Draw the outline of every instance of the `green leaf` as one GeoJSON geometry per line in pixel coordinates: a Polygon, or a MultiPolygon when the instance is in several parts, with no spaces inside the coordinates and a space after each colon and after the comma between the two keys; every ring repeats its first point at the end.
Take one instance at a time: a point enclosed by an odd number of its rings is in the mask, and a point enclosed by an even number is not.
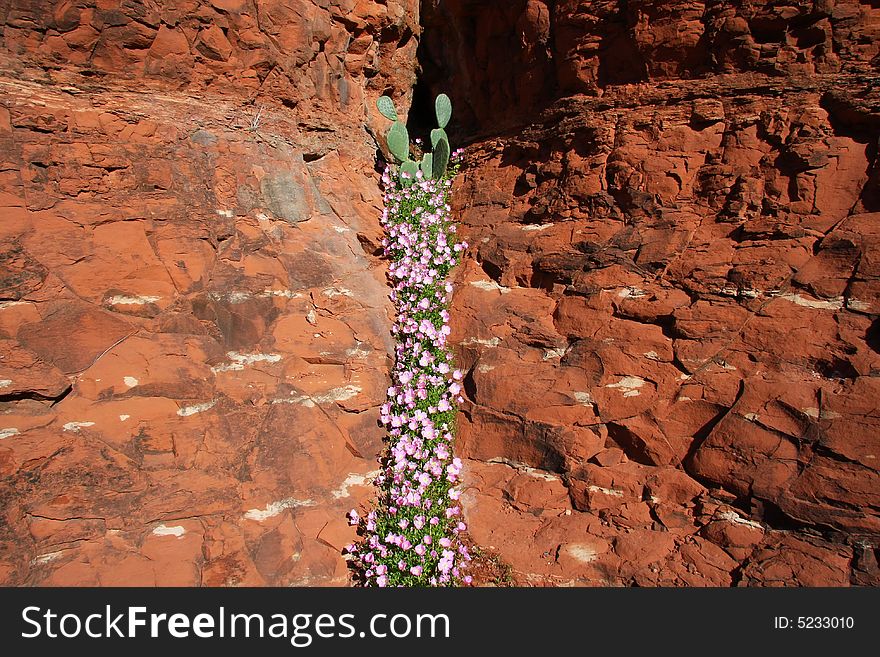
{"type": "Polygon", "coordinates": [[[376,102],[377,107],[381,114],[392,121],[398,121],[398,115],[394,103],[390,97],[383,95],[376,102]]]}
{"type": "Polygon", "coordinates": [[[451,118],[452,110],[452,106],[451,101],[446,94],[439,94],[435,100],[435,112],[438,124],[440,128],[445,128],[451,118]]]}
{"type": "Polygon", "coordinates": [[[425,152],[420,165],[424,178],[431,178],[433,174],[433,158],[432,154],[425,152]]]}
{"type": "Polygon", "coordinates": [[[389,149],[394,156],[401,162],[408,160],[409,156],[409,135],[406,127],[401,121],[395,121],[389,130],[387,136],[387,141],[389,149]]]}
{"type": "Polygon", "coordinates": [[[442,139],[445,139],[448,143],[448,138],[446,133],[443,128],[438,128],[431,131],[431,139],[432,149],[436,148],[438,142],[442,139]]]}
{"type": "Polygon", "coordinates": [[[433,153],[433,178],[440,179],[444,175],[447,167],[450,156],[450,148],[448,140],[444,138],[438,141],[433,153]]]}
{"type": "Polygon", "coordinates": [[[401,179],[405,181],[406,184],[411,184],[415,178],[420,166],[412,160],[408,159],[401,164],[400,169],[401,179]],[[402,174],[406,174],[410,177],[405,179],[402,174]]]}

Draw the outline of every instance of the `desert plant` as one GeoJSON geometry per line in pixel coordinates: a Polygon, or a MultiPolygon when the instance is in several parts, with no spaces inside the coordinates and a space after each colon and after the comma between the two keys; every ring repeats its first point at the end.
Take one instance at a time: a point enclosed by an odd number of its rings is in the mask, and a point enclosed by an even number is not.
{"type": "MultiPolygon", "coordinates": [[[[471,582],[463,567],[471,558],[460,534],[467,529],[461,517],[458,488],[461,461],[452,454],[457,403],[462,401],[462,373],[456,369],[446,341],[450,332],[448,308],[453,288],[447,277],[468,245],[457,241],[448,203],[449,186],[458,168],[445,136],[434,145],[433,153],[424,153],[418,165],[409,158],[409,143],[401,144],[396,109],[386,96],[377,103],[382,114],[395,122],[389,131],[389,149],[400,162],[397,172],[390,165],[384,173],[385,205],[382,221],[388,235],[383,241],[397,314],[393,329],[396,345],[396,357],[386,403],[381,408],[380,420],[388,430],[388,445],[376,483],[380,490],[376,506],[363,517],[355,510],[349,511],[350,522],[358,526],[362,538],[348,549],[364,584],[374,586],[437,586],[471,582]]],[[[442,130],[452,113],[448,97],[438,97],[437,118],[442,130]]]]}
{"type": "Polygon", "coordinates": [[[418,168],[426,178],[442,179],[446,173],[451,153],[448,137],[445,131],[452,114],[452,104],[448,96],[440,93],[435,100],[435,116],[439,127],[431,131],[431,146],[433,153],[425,153],[418,164],[410,158],[410,147],[408,129],[399,119],[396,108],[391,98],[383,95],[377,101],[377,107],[382,115],[393,122],[386,134],[386,140],[389,150],[399,163],[399,172],[407,175],[402,178],[408,181],[414,180],[414,167],[418,168]]]}

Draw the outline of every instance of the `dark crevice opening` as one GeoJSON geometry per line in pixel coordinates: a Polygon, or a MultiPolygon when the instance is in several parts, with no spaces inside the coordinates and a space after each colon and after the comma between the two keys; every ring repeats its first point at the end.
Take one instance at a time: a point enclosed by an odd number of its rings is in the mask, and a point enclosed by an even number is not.
{"type": "Polygon", "coordinates": [[[50,402],[49,406],[53,406],[60,402],[72,392],[73,386],[69,386],[56,396],[46,395],[32,391],[26,391],[0,395],[0,403],[22,401],[27,400],[43,402],[50,402]]]}

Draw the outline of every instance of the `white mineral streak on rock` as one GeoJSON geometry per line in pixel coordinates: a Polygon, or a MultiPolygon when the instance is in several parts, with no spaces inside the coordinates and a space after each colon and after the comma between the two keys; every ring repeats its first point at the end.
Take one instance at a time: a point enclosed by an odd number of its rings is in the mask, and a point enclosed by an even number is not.
{"type": "Polygon", "coordinates": [[[57,559],[63,554],[63,551],[54,551],[56,552],[47,553],[35,556],[30,562],[32,566],[45,564],[57,559]]]}
{"type": "Polygon", "coordinates": [[[627,286],[618,292],[618,298],[638,298],[648,295],[644,290],[631,286],[627,286]]]}
{"type": "Polygon", "coordinates": [[[119,417],[120,421],[124,421],[123,422],[129,419],[130,417],[131,416],[126,414],[123,414],[119,415],[119,417]]]}
{"type": "Polygon", "coordinates": [[[363,346],[364,343],[357,343],[359,344],[355,347],[350,348],[345,351],[346,356],[353,359],[362,359],[368,357],[372,350],[364,349],[363,346]]]}
{"type": "Polygon", "coordinates": [[[567,352],[567,347],[559,347],[553,349],[545,350],[543,354],[542,360],[545,361],[550,360],[556,358],[562,358],[567,352]]]}
{"type": "Polygon", "coordinates": [[[4,428],[0,430],[0,439],[5,439],[15,435],[20,434],[19,429],[15,428],[4,428]]]}
{"type": "Polygon", "coordinates": [[[90,427],[95,425],[95,423],[90,421],[86,421],[78,422],[73,421],[67,423],[63,425],[62,429],[65,431],[78,432],[81,428],[85,428],[90,427]]]}
{"type": "Polygon", "coordinates": [[[329,298],[333,298],[339,296],[353,297],[354,293],[349,289],[342,287],[331,287],[324,290],[323,294],[329,298]]]}
{"type": "Polygon", "coordinates": [[[293,498],[286,498],[281,500],[267,504],[265,508],[261,509],[255,508],[248,511],[244,514],[244,518],[260,522],[278,515],[287,509],[292,509],[300,507],[304,507],[315,506],[316,503],[311,499],[301,500],[293,498]]]}
{"type": "Polygon", "coordinates": [[[870,311],[870,304],[854,299],[845,300],[842,296],[829,299],[823,299],[811,298],[800,294],[789,292],[782,292],[776,289],[769,290],[749,289],[743,289],[731,287],[725,287],[718,290],[717,293],[724,296],[755,299],[760,297],[781,299],[802,307],[820,310],[839,310],[843,308],[858,311],[870,311]]]}
{"type": "Polygon", "coordinates": [[[733,287],[724,287],[719,290],[718,293],[724,296],[743,298],[749,298],[754,299],[764,295],[763,291],[757,289],[747,288],[745,289],[733,287]]]}
{"type": "Polygon", "coordinates": [[[800,306],[813,309],[834,310],[838,310],[843,308],[843,296],[828,300],[812,299],[797,294],[789,293],[778,294],[778,298],[788,301],[800,306]]]}
{"type": "Polygon", "coordinates": [[[152,534],[158,536],[174,536],[180,538],[187,532],[183,526],[167,526],[162,524],[153,529],[152,534]]]}
{"type": "Polygon", "coordinates": [[[510,292],[511,288],[502,286],[492,280],[477,280],[471,282],[470,285],[479,289],[486,291],[497,291],[502,294],[506,294],[510,292]]]}
{"type": "Polygon", "coordinates": [[[353,385],[347,385],[347,386],[335,388],[323,394],[317,395],[311,395],[311,399],[316,403],[321,404],[343,401],[356,397],[363,389],[353,385]]]}
{"type": "Polygon", "coordinates": [[[719,513],[719,517],[724,520],[758,529],[762,531],[764,529],[760,523],[747,519],[742,517],[734,511],[727,510],[719,513]]]}
{"type": "Polygon", "coordinates": [[[130,376],[125,376],[123,379],[124,384],[129,388],[137,386],[139,384],[139,380],[137,378],[130,376]]]}
{"type": "Polygon", "coordinates": [[[658,361],[660,360],[658,354],[654,351],[648,351],[643,354],[645,358],[650,359],[648,360],[658,361]]]}
{"type": "Polygon", "coordinates": [[[497,347],[501,342],[500,338],[494,337],[490,339],[483,339],[472,337],[462,342],[461,344],[466,346],[469,345],[479,345],[489,347],[497,347]]]}
{"type": "Polygon", "coordinates": [[[585,406],[590,406],[594,404],[595,400],[589,392],[580,391],[576,391],[572,393],[574,397],[577,402],[585,406]]]}
{"type": "Polygon", "coordinates": [[[583,544],[567,544],[562,549],[562,551],[574,559],[583,563],[589,563],[596,560],[598,556],[597,551],[591,546],[583,544]]]}
{"type": "Polygon", "coordinates": [[[846,301],[846,307],[851,310],[861,312],[871,312],[871,306],[869,303],[861,301],[856,299],[851,298],[846,301]]]}
{"type": "Polygon", "coordinates": [[[552,223],[548,223],[546,224],[524,224],[520,225],[521,230],[526,231],[541,231],[552,227],[555,225],[552,223]]]}
{"type": "Polygon", "coordinates": [[[379,469],[365,474],[354,473],[350,473],[337,489],[333,490],[331,494],[334,499],[338,499],[345,498],[350,496],[349,488],[352,486],[362,486],[379,474],[379,469]]]}
{"type": "Polygon", "coordinates": [[[186,417],[191,416],[203,412],[212,408],[216,404],[216,400],[211,400],[211,401],[193,405],[179,408],[177,412],[177,416],[186,417]]]}
{"type": "Polygon", "coordinates": [[[116,295],[108,299],[107,303],[111,305],[143,305],[159,301],[163,297],[157,296],[147,296],[149,295],[136,296],[116,295]]]}
{"type": "Polygon", "coordinates": [[[12,380],[6,379],[0,379],[0,388],[5,388],[10,386],[13,382],[12,380]]]}
{"type": "Polygon", "coordinates": [[[624,397],[640,396],[638,389],[644,386],[647,380],[635,376],[626,376],[616,383],[606,385],[605,388],[611,388],[620,389],[624,397]]]}
{"type": "Polygon", "coordinates": [[[589,491],[593,493],[600,493],[608,496],[617,497],[623,497],[623,491],[619,489],[611,488],[606,488],[598,486],[592,485],[588,487],[589,491]]]}
{"type": "Polygon", "coordinates": [[[268,289],[259,293],[258,296],[266,298],[271,297],[279,297],[283,298],[294,299],[303,297],[303,293],[287,289],[268,289]]]}
{"type": "Polygon", "coordinates": [[[309,396],[301,395],[300,396],[284,398],[278,398],[271,400],[271,404],[299,404],[308,408],[316,407],[314,401],[309,396]]]}
{"type": "Polygon", "coordinates": [[[353,385],[341,386],[320,394],[304,395],[293,396],[286,398],[276,398],[271,401],[272,404],[300,404],[307,407],[313,407],[318,404],[327,404],[347,400],[357,396],[363,389],[353,385]]]}
{"type": "Polygon", "coordinates": [[[244,369],[244,367],[260,362],[277,363],[283,358],[278,354],[251,353],[227,352],[227,356],[231,362],[215,366],[211,368],[213,373],[218,373],[230,371],[239,371],[244,369]]]}
{"type": "Polygon", "coordinates": [[[22,301],[5,301],[0,303],[0,311],[11,307],[22,305],[26,305],[34,302],[22,301]]]}

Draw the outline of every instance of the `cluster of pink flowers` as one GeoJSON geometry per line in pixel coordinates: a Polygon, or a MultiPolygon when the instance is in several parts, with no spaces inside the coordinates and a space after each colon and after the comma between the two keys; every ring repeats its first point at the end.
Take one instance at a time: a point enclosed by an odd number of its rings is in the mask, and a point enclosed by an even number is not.
{"type": "Polygon", "coordinates": [[[377,483],[380,491],[378,505],[363,518],[355,509],[349,512],[350,523],[358,526],[362,539],[348,548],[367,586],[434,586],[468,584],[472,578],[463,571],[471,557],[461,538],[466,526],[461,517],[458,485],[462,464],[453,454],[454,427],[457,403],[461,401],[462,373],[454,368],[446,337],[450,334],[448,306],[453,288],[446,279],[468,244],[454,241],[456,229],[451,221],[448,194],[455,167],[442,180],[424,179],[419,172],[415,180],[402,181],[389,169],[384,173],[385,205],[382,221],[388,235],[382,242],[390,262],[389,273],[397,316],[393,330],[396,341],[396,359],[386,403],[381,407],[381,421],[388,430],[389,445],[377,483]]]}

